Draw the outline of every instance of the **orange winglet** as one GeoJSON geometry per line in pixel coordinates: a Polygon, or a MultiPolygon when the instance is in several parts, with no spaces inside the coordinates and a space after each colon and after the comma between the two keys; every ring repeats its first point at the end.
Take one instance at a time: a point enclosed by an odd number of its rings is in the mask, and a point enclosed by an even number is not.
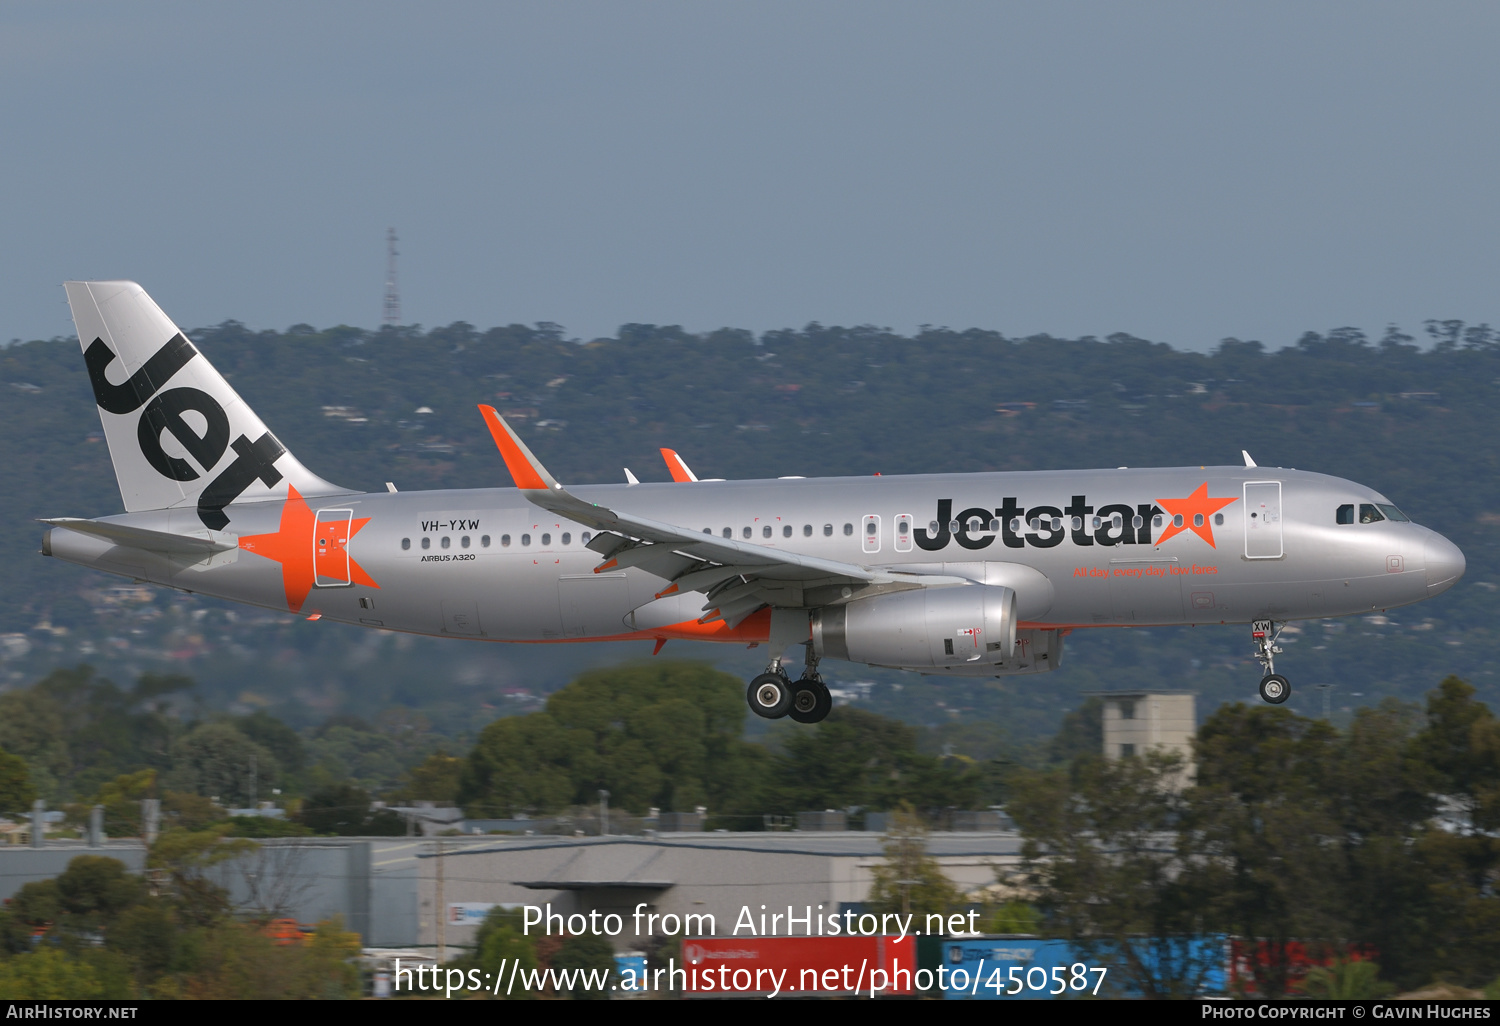
{"type": "Polygon", "coordinates": [[[670,474],[674,482],[682,483],[695,482],[697,479],[676,451],[669,448],[661,448],[660,452],[666,464],[670,474]]]}
{"type": "Polygon", "coordinates": [[[547,490],[547,484],[528,458],[527,454],[511,431],[493,407],[482,404],[478,407],[508,469],[518,488],[524,490],[547,490]]]}

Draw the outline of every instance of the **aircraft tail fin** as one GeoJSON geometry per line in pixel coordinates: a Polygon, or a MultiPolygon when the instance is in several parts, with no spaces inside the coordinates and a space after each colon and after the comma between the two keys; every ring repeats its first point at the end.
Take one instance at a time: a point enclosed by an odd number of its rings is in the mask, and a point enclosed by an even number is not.
{"type": "Polygon", "coordinates": [[[306,496],[348,492],[314,475],[299,463],[139,285],[126,281],[64,283],[125,507],[128,512],[195,506],[199,520],[210,530],[222,530],[231,519],[223,510],[233,502],[284,498],[290,485],[306,496]]]}

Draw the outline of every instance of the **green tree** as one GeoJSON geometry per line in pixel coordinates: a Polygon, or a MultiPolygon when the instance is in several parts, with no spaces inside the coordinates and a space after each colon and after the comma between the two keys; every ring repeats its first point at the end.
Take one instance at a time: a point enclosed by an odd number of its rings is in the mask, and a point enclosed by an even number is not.
{"type": "Polygon", "coordinates": [[[763,751],[738,739],[745,715],[742,681],[700,664],[656,662],[587,673],[549,698],[545,712],[496,720],[485,728],[469,756],[460,781],[459,800],[477,816],[524,811],[555,811],[571,805],[593,804],[599,789],[609,789],[612,804],[640,813],[653,806],[668,810],[690,810],[701,804],[720,814],[761,813],[753,788],[763,751]]]}
{"type": "Polygon", "coordinates": [[[213,924],[227,916],[231,908],[226,890],[215,881],[210,871],[222,863],[246,856],[257,849],[255,842],[247,839],[226,839],[227,825],[222,824],[198,831],[175,828],[164,831],[148,853],[147,868],[161,873],[165,877],[181,917],[186,922],[201,926],[213,924]]]}
{"type": "Polygon", "coordinates": [[[442,753],[434,753],[409,772],[407,784],[402,789],[410,800],[428,800],[444,804],[454,802],[458,797],[465,760],[442,753]]]}
{"type": "Polygon", "coordinates": [[[406,823],[398,816],[387,809],[372,810],[370,794],[353,783],[331,785],[315,792],[304,801],[297,820],[301,824],[316,834],[350,836],[400,836],[406,832],[406,823]]]}
{"type": "Polygon", "coordinates": [[[1202,937],[1214,933],[1222,913],[1220,897],[1229,880],[1223,862],[1203,846],[1204,835],[1181,788],[1181,757],[1156,751],[1110,761],[1099,757],[1076,760],[1071,769],[1029,773],[1017,779],[1015,796],[1008,808],[1024,833],[1023,860],[1049,925],[1075,941],[1094,960],[1151,998],[1180,998],[1202,993],[1210,976],[1222,966],[1222,953],[1202,944],[1202,937]]]}
{"type": "Polygon", "coordinates": [[[945,874],[940,863],[927,854],[928,833],[920,817],[908,806],[891,813],[891,826],[881,841],[885,858],[872,869],[872,884],[865,902],[866,910],[876,913],[891,912],[914,915],[913,928],[921,930],[926,916],[952,913],[964,903],[964,896],[945,874]]]}
{"type": "Polygon", "coordinates": [[[256,743],[228,723],[205,723],[194,728],[172,745],[172,768],[169,780],[175,789],[204,796],[214,796],[225,804],[235,803],[247,805],[259,797],[250,790],[267,791],[278,781],[279,769],[276,759],[266,748],[256,743]]]}
{"type": "Polygon", "coordinates": [[[1295,988],[1298,992],[1311,998],[1323,1000],[1370,1000],[1385,997],[1395,992],[1394,984],[1379,980],[1380,966],[1370,961],[1350,959],[1338,959],[1328,966],[1316,966],[1310,969],[1295,988]]]}
{"type": "MultiPolygon", "coordinates": [[[[497,906],[487,914],[477,931],[471,951],[467,956],[459,960],[455,967],[467,972],[472,969],[479,970],[483,979],[508,978],[508,973],[516,966],[520,972],[530,972],[538,967],[538,958],[535,939],[525,932],[521,911],[497,906]]],[[[512,993],[501,988],[495,996],[520,1000],[528,1000],[537,996],[525,987],[512,993]]]]}
{"type": "Polygon", "coordinates": [[[573,977],[575,984],[564,992],[574,1000],[608,1000],[612,988],[618,985],[613,946],[607,937],[585,933],[580,935],[566,937],[552,957],[551,964],[554,969],[576,973],[573,977]],[[591,974],[603,973],[605,983],[600,987],[590,987],[588,982],[600,978],[591,974]]]}
{"type": "Polygon", "coordinates": [[[1350,940],[1343,896],[1331,882],[1340,879],[1346,838],[1337,809],[1338,735],[1327,723],[1299,717],[1283,707],[1231,705],[1221,707],[1201,726],[1196,743],[1198,778],[1193,810],[1214,865],[1226,866],[1229,877],[1221,891],[1225,928],[1259,954],[1252,960],[1254,985],[1264,997],[1284,995],[1295,980],[1298,946],[1312,943],[1337,952],[1350,940]]]}
{"type": "Polygon", "coordinates": [[[854,806],[891,810],[905,803],[917,808],[973,807],[981,794],[983,774],[972,761],[936,757],[919,752],[916,730],[907,724],[850,706],[836,708],[814,729],[800,730],[787,737],[782,754],[775,759],[770,799],[775,811],[788,813],[854,806]]]}
{"type": "Polygon", "coordinates": [[[0,750],[0,815],[17,815],[29,810],[36,795],[25,760],[0,750]]]}
{"type": "Polygon", "coordinates": [[[56,947],[44,947],[0,961],[0,1000],[53,1000],[122,999],[131,997],[128,975],[117,961],[98,956],[80,957],[56,947]]]}
{"type": "Polygon", "coordinates": [[[1500,899],[1494,895],[1500,882],[1500,840],[1495,835],[1500,825],[1500,723],[1485,705],[1475,700],[1473,687],[1451,676],[1429,695],[1426,724],[1411,741],[1411,755],[1432,772],[1434,789],[1441,795],[1440,828],[1426,831],[1418,839],[1416,850],[1432,907],[1425,908],[1426,942],[1422,964],[1428,978],[1445,979],[1469,987],[1484,987],[1500,960],[1500,899]]]}

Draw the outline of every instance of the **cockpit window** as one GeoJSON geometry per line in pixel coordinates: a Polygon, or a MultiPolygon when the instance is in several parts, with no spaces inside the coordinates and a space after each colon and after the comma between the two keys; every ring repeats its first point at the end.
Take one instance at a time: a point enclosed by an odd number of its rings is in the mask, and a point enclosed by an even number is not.
{"type": "Polygon", "coordinates": [[[1359,519],[1360,524],[1368,524],[1382,521],[1386,518],[1374,504],[1361,504],[1359,511],[1360,514],[1359,519]]]}
{"type": "Polygon", "coordinates": [[[1386,518],[1395,522],[1410,522],[1409,518],[1396,507],[1389,504],[1377,504],[1378,509],[1385,514],[1386,518]]]}
{"type": "Polygon", "coordinates": [[[1354,504],[1342,504],[1337,508],[1336,517],[1336,523],[1340,525],[1348,525],[1354,523],[1354,504]]]}

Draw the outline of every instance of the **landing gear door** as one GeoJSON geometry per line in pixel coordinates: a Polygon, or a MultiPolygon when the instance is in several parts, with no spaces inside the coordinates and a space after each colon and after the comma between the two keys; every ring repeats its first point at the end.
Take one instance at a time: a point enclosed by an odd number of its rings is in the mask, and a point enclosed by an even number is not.
{"type": "Polygon", "coordinates": [[[1278,481],[1244,482],[1245,556],[1250,559],[1275,559],[1283,557],[1282,510],[1282,483],[1278,481]]]}
{"type": "Polygon", "coordinates": [[[313,538],[315,585],[321,587],[346,586],[351,584],[349,555],[347,550],[353,509],[321,509],[316,512],[313,538]]]}

